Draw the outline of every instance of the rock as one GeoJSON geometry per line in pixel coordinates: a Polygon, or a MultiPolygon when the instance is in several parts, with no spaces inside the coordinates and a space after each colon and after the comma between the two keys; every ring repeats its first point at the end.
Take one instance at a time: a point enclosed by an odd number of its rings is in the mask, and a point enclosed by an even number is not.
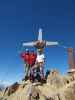
{"type": "Polygon", "coordinates": [[[41,84],[43,83],[38,82],[34,83],[32,83],[29,81],[22,81],[22,82],[18,84],[16,83],[6,89],[5,94],[8,94],[3,96],[4,97],[0,97],[0,99],[5,100],[5,99],[8,100],[75,100],[75,80],[70,76],[68,74],[63,76],[61,75],[60,74],[58,71],[54,70],[55,71],[50,72],[50,74],[49,74],[47,79],[47,83],[41,84]]]}
{"type": "Polygon", "coordinates": [[[39,98],[39,91],[36,87],[36,86],[33,85],[30,87],[29,98],[31,98],[31,100],[38,100],[39,98]]]}
{"type": "Polygon", "coordinates": [[[5,94],[9,96],[13,93],[16,92],[19,87],[19,84],[17,82],[15,83],[9,87],[6,87],[5,91],[4,92],[4,96],[5,94]]]}
{"type": "Polygon", "coordinates": [[[67,100],[75,100],[75,81],[73,82],[71,82],[71,83],[67,85],[67,87],[64,91],[64,95],[66,99],[67,100]]]}
{"type": "Polygon", "coordinates": [[[57,88],[61,88],[62,85],[63,87],[66,83],[66,82],[62,76],[61,76],[57,70],[53,70],[50,74],[49,76],[48,74],[47,83],[48,84],[53,85],[57,88]]]}

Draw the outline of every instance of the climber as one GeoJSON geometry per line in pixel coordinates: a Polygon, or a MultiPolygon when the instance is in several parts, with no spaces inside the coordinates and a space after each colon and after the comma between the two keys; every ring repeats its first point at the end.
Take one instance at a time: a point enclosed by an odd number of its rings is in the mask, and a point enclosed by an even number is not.
{"type": "Polygon", "coordinates": [[[26,71],[25,79],[26,81],[29,77],[31,79],[29,80],[34,80],[34,65],[36,61],[37,54],[33,51],[29,52],[29,50],[27,48],[25,52],[21,54],[21,56],[23,59],[25,63],[25,73],[26,71]]]}
{"type": "Polygon", "coordinates": [[[38,66],[37,69],[40,69],[40,75],[42,81],[44,78],[44,67],[45,57],[43,53],[41,52],[39,52],[36,59],[36,62],[38,66]]]}
{"type": "Polygon", "coordinates": [[[36,52],[33,51],[33,49],[30,53],[30,66],[31,64],[30,69],[30,80],[34,81],[34,76],[35,64],[37,56],[36,52]]]}
{"type": "Polygon", "coordinates": [[[25,65],[25,80],[27,80],[29,76],[30,67],[29,60],[29,50],[27,49],[26,48],[25,52],[21,53],[21,56],[24,61],[25,65]]]}

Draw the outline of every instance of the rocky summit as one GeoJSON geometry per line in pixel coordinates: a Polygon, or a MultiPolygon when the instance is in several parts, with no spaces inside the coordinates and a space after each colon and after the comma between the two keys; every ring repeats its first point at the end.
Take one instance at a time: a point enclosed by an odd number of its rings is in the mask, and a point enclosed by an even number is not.
{"type": "Polygon", "coordinates": [[[33,82],[35,83],[30,82],[30,80],[24,81],[19,82],[21,83],[17,83],[17,82],[12,85],[9,87],[5,88],[5,90],[1,91],[0,92],[0,100],[75,100],[75,79],[74,75],[75,77],[74,73],[70,75],[69,74],[63,75],[62,75],[56,70],[52,70],[54,71],[51,71],[49,75],[48,74],[47,79],[45,83],[37,82],[33,82]]]}

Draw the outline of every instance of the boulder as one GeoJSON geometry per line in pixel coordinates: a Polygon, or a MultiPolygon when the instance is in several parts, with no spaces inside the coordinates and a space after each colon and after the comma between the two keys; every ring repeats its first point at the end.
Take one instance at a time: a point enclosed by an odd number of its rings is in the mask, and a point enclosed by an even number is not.
{"type": "Polygon", "coordinates": [[[66,84],[66,82],[63,77],[64,76],[61,76],[57,70],[53,70],[48,76],[47,80],[47,84],[53,85],[57,88],[60,88],[66,84]]]}

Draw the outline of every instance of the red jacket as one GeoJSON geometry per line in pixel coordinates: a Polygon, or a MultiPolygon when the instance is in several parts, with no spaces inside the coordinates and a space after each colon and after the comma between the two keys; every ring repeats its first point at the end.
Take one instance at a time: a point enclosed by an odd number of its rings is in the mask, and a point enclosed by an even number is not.
{"type": "Polygon", "coordinates": [[[29,59],[29,53],[25,52],[24,52],[20,54],[22,55],[21,56],[23,60],[27,63],[28,63],[29,59]]]}
{"type": "Polygon", "coordinates": [[[27,63],[30,65],[31,65],[35,64],[36,58],[37,57],[36,53],[27,53],[25,52],[21,54],[22,59],[27,63]]]}
{"type": "Polygon", "coordinates": [[[36,60],[37,55],[35,54],[37,53],[30,53],[30,57],[29,62],[30,65],[34,65],[36,60]]]}

